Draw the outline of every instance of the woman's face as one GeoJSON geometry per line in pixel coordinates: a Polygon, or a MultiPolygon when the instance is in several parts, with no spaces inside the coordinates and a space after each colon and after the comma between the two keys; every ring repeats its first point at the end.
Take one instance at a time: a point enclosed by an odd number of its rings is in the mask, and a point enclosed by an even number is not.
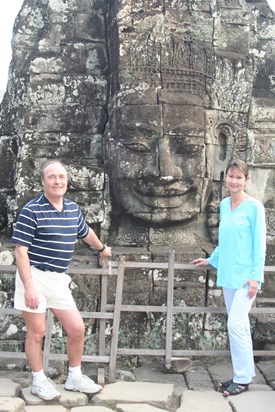
{"type": "Polygon", "coordinates": [[[235,194],[242,193],[245,189],[248,178],[247,177],[240,169],[236,167],[231,167],[227,172],[225,180],[227,190],[231,193],[229,194],[235,194]]]}

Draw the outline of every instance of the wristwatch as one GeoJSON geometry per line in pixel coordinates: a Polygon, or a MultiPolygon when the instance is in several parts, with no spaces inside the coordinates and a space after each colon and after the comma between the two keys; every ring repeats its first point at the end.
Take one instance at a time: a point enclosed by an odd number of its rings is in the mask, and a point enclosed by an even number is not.
{"type": "Polygon", "coordinates": [[[105,250],[107,246],[104,244],[102,248],[98,250],[96,250],[100,253],[104,251],[105,250]]]}

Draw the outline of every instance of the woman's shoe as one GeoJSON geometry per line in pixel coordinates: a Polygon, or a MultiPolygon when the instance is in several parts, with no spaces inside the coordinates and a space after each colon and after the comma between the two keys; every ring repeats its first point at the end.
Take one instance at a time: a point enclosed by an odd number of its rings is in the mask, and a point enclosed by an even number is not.
{"type": "Polygon", "coordinates": [[[217,389],[218,391],[222,391],[226,389],[227,389],[227,387],[233,383],[233,379],[231,379],[229,380],[219,381],[217,384],[217,389]]]}
{"type": "Polygon", "coordinates": [[[230,384],[223,393],[223,396],[228,397],[226,396],[237,395],[241,393],[249,390],[249,384],[242,384],[234,383],[234,382],[230,384]]]}

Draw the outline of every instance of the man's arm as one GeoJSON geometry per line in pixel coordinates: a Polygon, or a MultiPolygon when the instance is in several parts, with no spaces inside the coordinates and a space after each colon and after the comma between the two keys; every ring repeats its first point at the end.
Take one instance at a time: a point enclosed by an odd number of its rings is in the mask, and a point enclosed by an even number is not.
{"type": "Polygon", "coordinates": [[[102,257],[109,257],[113,254],[112,253],[111,247],[109,247],[103,244],[98,238],[94,231],[90,228],[89,229],[88,235],[84,238],[83,239],[85,242],[86,243],[94,249],[98,251],[100,251],[102,257]]]}
{"type": "Polygon", "coordinates": [[[16,243],[15,249],[15,253],[16,263],[20,277],[24,286],[25,290],[25,305],[31,309],[37,309],[39,302],[38,293],[34,286],[31,274],[30,263],[28,255],[28,247],[16,243]]]}

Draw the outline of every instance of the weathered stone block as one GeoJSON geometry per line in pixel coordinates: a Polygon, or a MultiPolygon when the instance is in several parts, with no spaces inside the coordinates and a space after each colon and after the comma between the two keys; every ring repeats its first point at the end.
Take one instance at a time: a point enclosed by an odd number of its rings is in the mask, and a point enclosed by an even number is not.
{"type": "Polygon", "coordinates": [[[173,373],[177,374],[178,373],[180,374],[186,372],[192,365],[192,363],[190,359],[188,358],[172,358],[171,361],[171,365],[169,368],[165,367],[165,372],[170,374],[170,373],[174,374],[173,373]]]}

